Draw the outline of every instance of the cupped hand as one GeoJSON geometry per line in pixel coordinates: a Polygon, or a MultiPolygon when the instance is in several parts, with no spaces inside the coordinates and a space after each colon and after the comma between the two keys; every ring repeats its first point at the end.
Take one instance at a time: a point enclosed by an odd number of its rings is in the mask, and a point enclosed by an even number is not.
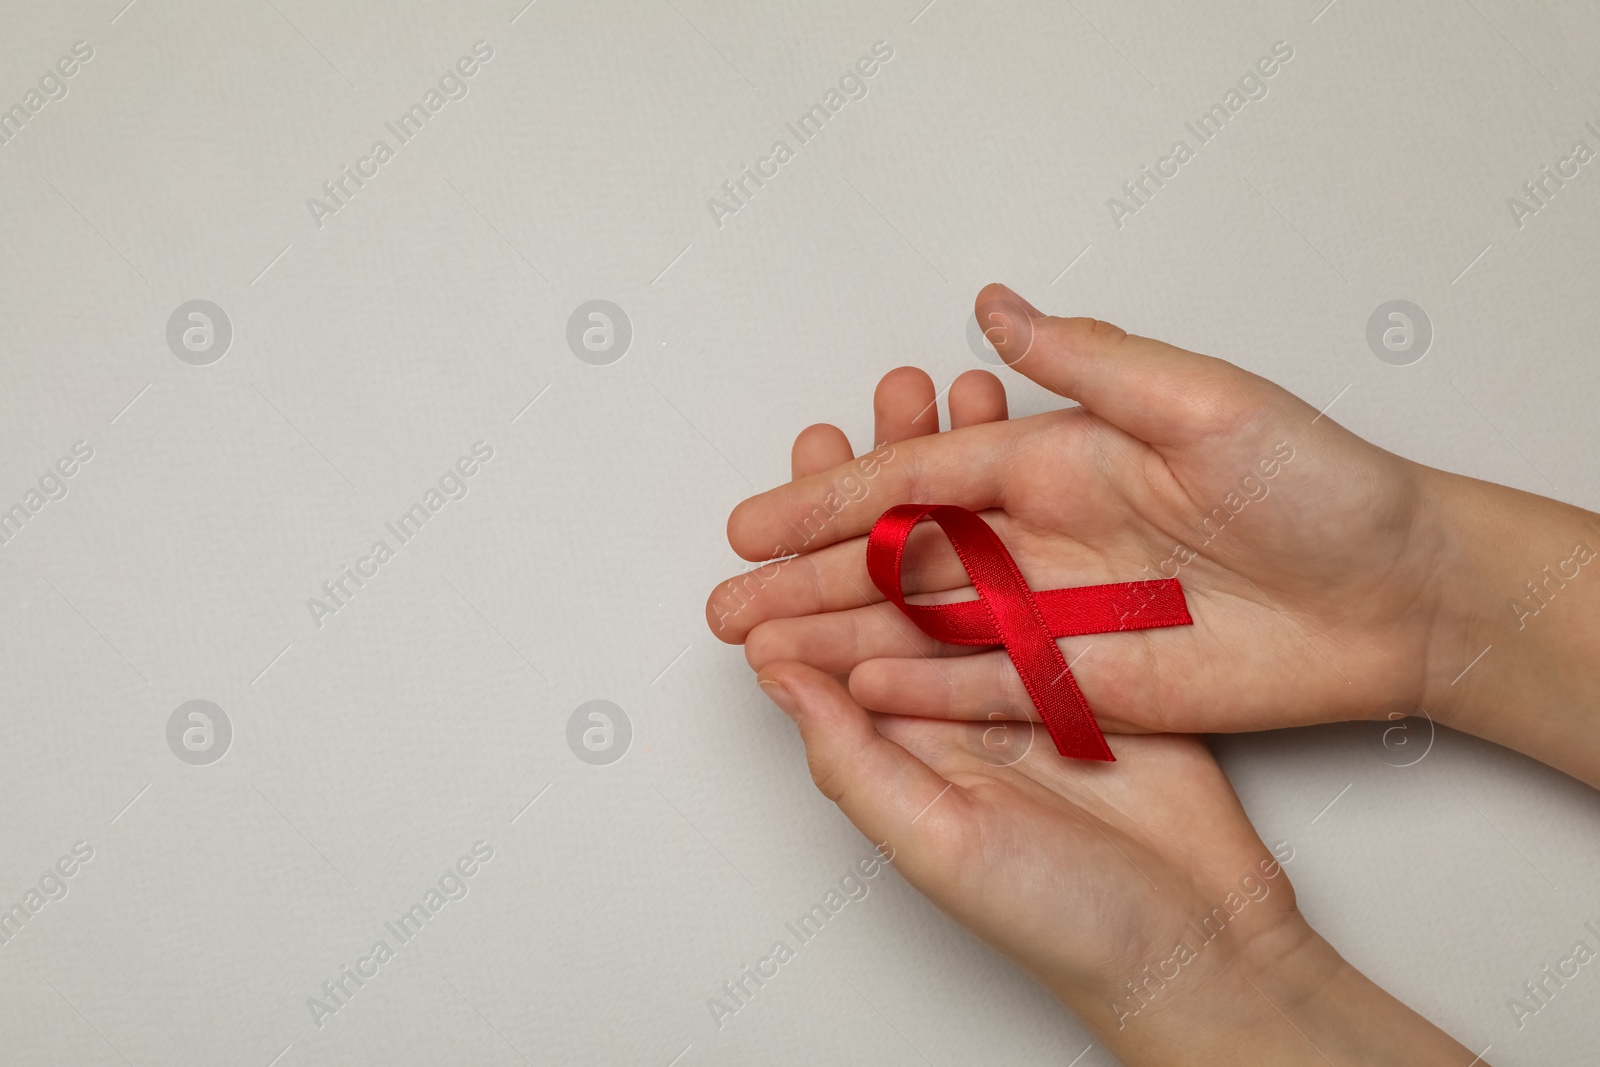
{"type": "MultiPolygon", "coordinates": [[[[1397,702],[1423,704],[1467,639],[1442,632],[1439,573],[1451,565],[1454,546],[1429,490],[1431,471],[1366,442],[1275,384],[1233,365],[1087,319],[1046,317],[1003,286],[989,286],[979,296],[975,313],[1009,366],[1080,405],[1011,421],[1000,383],[982,371],[963,376],[950,391],[951,431],[940,433],[932,384],[923,373],[903,368],[883,380],[876,399],[879,448],[856,459],[838,429],[813,426],[795,444],[795,481],[741,503],[728,522],[729,542],[747,560],[773,562],[717,587],[706,611],[722,640],[744,643],[752,667],[795,660],[847,679],[854,698],[877,712],[960,719],[1038,716],[1005,652],[941,646],[916,630],[873,586],[865,571],[865,535],[885,508],[902,503],[951,503],[984,513],[1035,590],[1175,576],[1182,582],[1195,625],[1059,640],[1096,717],[1107,731],[1222,732],[1377,716],[1397,702]]],[[[939,601],[973,596],[960,562],[929,523],[921,526],[907,555],[903,587],[939,601]]]]}
{"type": "Polygon", "coordinates": [[[1174,735],[1110,736],[1116,763],[1063,760],[1032,723],[987,724],[871,714],[834,678],[801,663],[777,661],[760,670],[761,687],[799,726],[813,780],[913,885],[949,916],[1018,964],[1082,1018],[1109,1048],[1128,1064],[1281,1064],[1467,1062],[1467,1051],[1355,971],[1303,920],[1282,865],[1294,856],[1285,842],[1269,851],[1258,838],[1227,779],[1201,739],[1174,735]]]}
{"type": "Polygon", "coordinates": [[[1146,968],[1170,959],[1181,940],[1204,952],[1199,926],[1209,916],[1219,949],[1198,971],[1216,975],[1265,941],[1281,943],[1306,935],[1286,876],[1252,829],[1230,785],[1202,741],[1169,735],[1111,736],[1118,763],[1107,765],[1057,758],[1042,727],[1029,723],[983,724],[870,714],[833,678],[799,663],[774,663],[760,671],[760,686],[799,725],[814,780],[908,880],[950,916],[1011,958],[1049,988],[1105,1017],[1090,1022],[1115,1025],[1142,1006],[1123,986],[1146,968]],[[1225,904],[1256,899],[1232,914],[1225,904]]]}

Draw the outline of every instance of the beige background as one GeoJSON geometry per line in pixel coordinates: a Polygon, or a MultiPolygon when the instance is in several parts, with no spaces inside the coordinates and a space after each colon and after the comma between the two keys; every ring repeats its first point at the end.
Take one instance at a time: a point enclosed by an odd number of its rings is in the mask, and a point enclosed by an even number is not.
{"type": "MultiPolygon", "coordinates": [[[[389,3],[6,0],[0,7],[0,106],[18,103],[78,40],[94,55],[0,152],[0,503],[19,501],[78,440],[95,454],[0,552],[0,903],[16,902],[78,840],[95,854],[0,953],[0,1043],[10,1064],[195,1064],[1109,1064],[1110,1057],[1024,978],[886,873],[719,1031],[705,1002],[870,849],[810,785],[794,733],[700,616],[708,586],[739,567],[721,537],[732,504],[785,476],[790,435],[826,418],[868,444],[871,384],[913,359],[944,385],[977,361],[962,332],[976,289],[999,278],[1050,310],[1089,314],[1227,358],[1275,379],[1366,437],[1417,459],[1596,507],[1599,179],[1592,164],[1519,229],[1506,201],[1600,124],[1600,13],[1580,0],[1144,4],[936,1],[746,5],[687,0],[389,3]],[[319,1029],[305,1003],[480,839],[495,850],[454,900],[319,1029]],[[305,604],[479,440],[494,458],[321,629],[305,604]],[[1134,216],[1117,228],[1106,202],[1281,40],[1295,57],[1134,216]],[[481,40],[494,57],[320,229],[305,204],[481,40]],[[894,58],[720,228],[706,203],[882,40],[894,58]],[[1391,298],[1417,302],[1436,330],[1425,359],[1391,367],[1366,348],[1367,316],[1391,298]],[[582,763],[565,742],[568,715],[591,699],[613,700],[632,720],[631,750],[609,767],[582,763]],[[619,363],[593,367],[567,349],[568,315],[596,297],[626,309],[634,339],[619,363]],[[220,362],[192,367],[167,349],[167,317],[192,298],[223,307],[235,336],[220,362]],[[234,737],[219,763],[189,767],[166,746],[168,717],[192,698],[224,708],[234,737]]],[[[1600,921],[1600,804],[1590,789],[1486,745],[1442,733],[1421,763],[1401,769],[1367,725],[1226,740],[1219,747],[1264,837],[1293,844],[1292,876],[1309,916],[1355,963],[1498,1065],[1591,1063],[1600,969],[1588,968],[1520,1030],[1506,1000],[1600,921]]],[[[1013,381],[1014,411],[1040,410],[1050,398],[1013,381]]]]}

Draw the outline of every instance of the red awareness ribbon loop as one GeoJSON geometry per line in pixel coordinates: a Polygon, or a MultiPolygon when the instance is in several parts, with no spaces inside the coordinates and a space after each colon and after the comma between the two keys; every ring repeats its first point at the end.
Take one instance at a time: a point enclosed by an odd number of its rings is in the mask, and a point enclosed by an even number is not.
{"type": "Polygon", "coordinates": [[[1180,583],[1172,578],[1038,591],[1032,591],[1002,541],[980,516],[960,506],[907,504],[889,508],[874,525],[867,542],[867,568],[875,586],[927,635],[945,643],[965,645],[1004,645],[1060,754],[1070,758],[1110,761],[1115,759],[1054,638],[1192,624],[1180,583]],[[901,567],[911,530],[925,517],[937,523],[949,538],[979,596],[976,600],[930,605],[907,604],[900,586],[901,567]]]}

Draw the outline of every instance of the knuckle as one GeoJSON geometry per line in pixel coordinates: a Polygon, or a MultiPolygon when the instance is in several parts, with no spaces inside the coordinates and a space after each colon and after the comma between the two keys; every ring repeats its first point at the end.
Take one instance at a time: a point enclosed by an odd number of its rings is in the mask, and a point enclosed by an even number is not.
{"type": "Polygon", "coordinates": [[[1220,360],[1212,360],[1209,365],[1196,371],[1181,388],[1181,393],[1175,399],[1191,431],[1202,437],[1219,437],[1233,434],[1256,417],[1266,405],[1251,387],[1251,380],[1232,365],[1220,360]]]}
{"type": "Polygon", "coordinates": [[[819,612],[827,610],[827,598],[826,583],[822,568],[815,557],[807,556],[791,561],[790,566],[798,564],[803,576],[807,610],[811,612],[819,612]]]}
{"type": "Polygon", "coordinates": [[[808,755],[808,768],[814,783],[820,792],[828,799],[837,805],[842,806],[847,787],[846,777],[841,766],[824,766],[815,758],[808,755]]]}
{"type": "Polygon", "coordinates": [[[750,667],[757,670],[781,657],[781,649],[785,643],[776,621],[759,624],[752,629],[746,637],[744,644],[745,656],[750,667]]]}
{"type": "Polygon", "coordinates": [[[1040,321],[1037,328],[1053,343],[1070,351],[1095,346],[1115,345],[1126,339],[1128,335],[1126,331],[1110,322],[1087,317],[1052,317],[1040,321]]]}
{"type": "Polygon", "coordinates": [[[861,611],[852,611],[844,614],[846,646],[857,655],[863,654],[869,640],[869,634],[863,624],[866,620],[861,611]]]}
{"type": "Polygon", "coordinates": [[[1112,323],[1092,318],[1081,320],[1086,323],[1085,332],[1090,339],[1102,343],[1119,343],[1127,338],[1128,334],[1124,329],[1112,323]]]}

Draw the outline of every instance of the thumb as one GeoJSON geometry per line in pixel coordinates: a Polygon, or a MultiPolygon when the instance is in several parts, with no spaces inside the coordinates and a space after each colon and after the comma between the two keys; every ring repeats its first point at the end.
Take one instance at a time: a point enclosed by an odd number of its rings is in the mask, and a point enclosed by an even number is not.
{"type": "Polygon", "coordinates": [[[990,284],[977,295],[974,313],[985,334],[1007,364],[1045,388],[1075,401],[1112,425],[1152,445],[1187,445],[1214,435],[1235,432],[1246,417],[1274,394],[1286,395],[1274,385],[1223,360],[1194,353],[1159,341],[1130,334],[1112,324],[1089,318],[1048,317],[1004,285],[990,284]]]}
{"type": "Polygon", "coordinates": [[[796,722],[806,749],[810,772],[819,789],[873,842],[887,842],[897,850],[920,853],[934,843],[928,837],[935,824],[948,828],[947,818],[956,813],[965,798],[961,791],[900,745],[880,735],[867,712],[834,677],[797,662],[776,662],[763,667],[757,678],[764,692],[796,722]],[[920,817],[947,791],[926,819],[920,817]]]}

